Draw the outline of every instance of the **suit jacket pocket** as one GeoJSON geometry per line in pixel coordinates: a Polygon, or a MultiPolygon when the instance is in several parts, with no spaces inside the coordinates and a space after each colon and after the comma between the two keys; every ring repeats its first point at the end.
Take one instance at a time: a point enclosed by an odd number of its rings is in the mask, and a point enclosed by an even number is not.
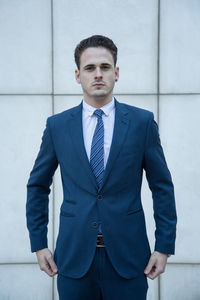
{"type": "Polygon", "coordinates": [[[143,208],[141,207],[139,208],[137,208],[133,210],[129,210],[127,213],[127,215],[129,215],[143,211],[143,208]]]}
{"type": "Polygon", "coordinates": [[[60,216],[61,215],[65,217],[74,217],[75,215],[75,214],[63,211],[62,209],[60,212],[60,216]]]}

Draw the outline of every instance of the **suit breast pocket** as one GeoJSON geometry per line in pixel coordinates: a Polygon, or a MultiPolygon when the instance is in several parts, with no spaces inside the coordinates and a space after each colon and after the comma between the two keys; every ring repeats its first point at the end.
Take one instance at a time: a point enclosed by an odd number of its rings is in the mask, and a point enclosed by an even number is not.
{"type": "Polygon", "coordinates": [[[128,146],[123,146],[120,152],[120,155],[123,157],[132,156],[136,156],[142,154],[142,150],[140,148],[128,146]]]}

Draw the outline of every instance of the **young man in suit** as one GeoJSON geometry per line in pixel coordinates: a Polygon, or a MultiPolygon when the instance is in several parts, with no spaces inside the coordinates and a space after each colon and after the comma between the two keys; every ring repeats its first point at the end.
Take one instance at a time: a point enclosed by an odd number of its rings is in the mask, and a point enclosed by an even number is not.
{"type": "Polygon", "coordinates": [[[75,73],[76,81],[82,86],[83,94],[83,100],[80,105],[48,118],[42,141],[41,147],[28,181],[27,212],[27,223],[30,235],[32,253],[36,252],[40,268],[50,276],[57,274],[59,296],[61,300],[67,299],[74,300],[82,299],[91,300],[142,300],[146,299],[147,289],[147,277],[154,279],[165,270],[168,255],[174,254],[174,247],[176,231],[176,214],[173,185],[160,142],[157,125],[151,112],[118,102],[113,96],[113,88],[119,77],[119,69],[116,65],[117,57],[117,48],[111,39],[103,36],[92,36],[80,42],[75,49],[75,59],[77,66],[75,73]],[[64,197],[61,207],[59,232],[56,245],[56,249],[53,257],[47,245],[48,199],[53,175],[59,163],[60,166],[64,197]],[[149,186],[152,192],[154,212],[156,227],[155,236],[156,240],[154,252],[151,254],[146,232],[144,214],[140,197],[143,170],[145,170],[149,186]]]}

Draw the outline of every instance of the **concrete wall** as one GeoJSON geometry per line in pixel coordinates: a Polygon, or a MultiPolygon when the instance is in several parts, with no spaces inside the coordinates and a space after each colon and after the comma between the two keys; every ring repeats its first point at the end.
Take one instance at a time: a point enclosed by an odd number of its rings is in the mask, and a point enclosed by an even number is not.
{"type": "MultiPolygon", "coordinates": [[[[148,300],[200,300],[200,244],[199,233],[200,191],[199,186],[200,170],[200,140],[199,136],[200,110],[200,0],[111,0],[107,1],[77,0],[14,0],[10,1],[0,0],[0,7],[0,152],[0,184],[0,299],[25,300],[43,300],[58,299],[54,280],[48,277],[37,267],[35,255],[30,253],[29,242],[25,218],[26,184],[39,147],[47,116],[79,104],[82,98],[80,86],[75,82],[73,52],[76,45],[80,40],[93,34],[103,34],[112,38],[119,48],[120,81],[116,83],[115,96],[119,101],[145,108],[153,111],[159,124],[161,138],[167,161],[174,181],[179,222],[178,225],[176,255],[168,260],[166,272],[157,280],[149,282],[148,300]]],[[[53,250],[58,228],[58,211],[62,196],[60,179],[57,171],[52,189],[50,205],[49,246],[53,250]]],[[[151,195],[145,182],[142,191],[150,242],[152,247],[154,243],[154,226],[151,195]]]]}

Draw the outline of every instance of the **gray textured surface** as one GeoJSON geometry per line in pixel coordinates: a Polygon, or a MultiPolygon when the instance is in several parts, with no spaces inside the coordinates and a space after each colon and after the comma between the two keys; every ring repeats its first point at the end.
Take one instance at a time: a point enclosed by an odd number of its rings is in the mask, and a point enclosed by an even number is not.
{"type": "MultiPolygon", "coordinates": [[[[200,299],[198,282],[200,257],[199,223],[198,218],[200,209],[199,178],[199,150],[200,146],[198,129],[200,121],[199,113],[200,105],[200,67],[199,58],[200,42],[199,33],[200,23],[199,18],[200,4],[199,0],[163,0],[101,1],[92,5],[90,0],[85,1],[84,6],[80,5],[80,1],[48,0],[7,1],[3,0],[0,5],[0,109],[1,113],[0,124],[1,154],[0,163],[1,167],[0,178],[2,187],[0,191],[0,238],[1,242],[0,261],[0,299],[25,300],[29,299],[46,300],[58,299],[55,284],[40,271],[37,265],[30,264],[36,262],[35,255],[30,253],[28,234],[25,225],[26,183],[39,147],[47,116],[79,104],[82,98],[80,86],[75,82],[73,55],[74,48],[81,39],[93,34],[105,34],[115,41],[119,49],[120,78],[116,85],[115,94],[118,100],[153,111],[159,124],[161,138],[167,161],[174,180],[179,221],[177,236],[176,256],[170,258],[166,271],[159,280],[149,282],[148,300],[200,299]],[[56,95],[50,95],[53,90],[56,95]],[[15,277],[15,283],[10,281],[15,277]],[[167,94],[161,96],[159,92],[167,94]]],[[[50,203],[49,245],[52,250],[57,233],[59,205],[62,199],[59,171],[56,172],[50,203]]],[[[154,245],[154,227],[151,194],[144,179],[142,194],[151,247],[154,245]]]]}

